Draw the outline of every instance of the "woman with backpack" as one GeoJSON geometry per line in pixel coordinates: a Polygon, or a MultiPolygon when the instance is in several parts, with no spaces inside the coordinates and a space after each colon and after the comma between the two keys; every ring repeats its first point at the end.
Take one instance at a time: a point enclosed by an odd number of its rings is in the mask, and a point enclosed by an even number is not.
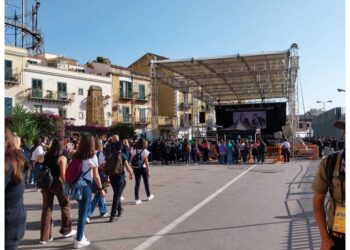
{"type": "Polygon", "coordinates": [[[72,159],[82,160],[82,169],[83,179],[86,184],[82,191],[82,196],[81,200],[78,200],[79,207],[78,216],[78,220],[77,233],[76,240],[74,246],[76,248],[81,248],[90,245],[90,241],[88,241],[84,235],[85,224],[87,219],[91,201],[91,194],[92,178],[96,183],[97,187],[103,198],[106,195],[101,182],[98,172],[98,161],[97,157],[95,153],[95,141],[93,136],[84,134],[81,137],[77,151],[73,154],[72,159]]]}
{"type": "Polygon", "coordinates": [[[150,168],[148,160],[148,154],[150,153],[146,148],[146,144],[145,144],[143,139],[141,138],[137,141],[136,147],[131,153],[131,164],[134,172],[135,178],[135,186],[134,190],[135,198],[135,204],[138,205],[142,203],[142,202],[139,198],[139,191],[140,187],[141,177],[141,175],[143,179],[148,201],[153,200],[154,196],[155,195],[151,194],[149,186],[150,168]]]}
{"type": "Polygon", "coordinates": [[[54,180],[51,187],[42,189],[42,194],[43,200],[41,220],[40,237],[40,244],[45,244],[49,241],[53,241],[52,232],[52,214],[54,198],[56,196],[60,206],[61,210],[61,216],[62,222],[60,232],[65,238],[74,236],[76,234],[76,230],[72,230],[71,206],[68,197],[65,197],[63,193],[63,187],[65,180],[65,173],[67,165],[67,159],[64,155],[64,148],[65,150],[64,140],[59,140],[55,138],[52,142],[51,146],[45,157],[44,166],[48,166],[51,172],[52,176],[54,180]]]}

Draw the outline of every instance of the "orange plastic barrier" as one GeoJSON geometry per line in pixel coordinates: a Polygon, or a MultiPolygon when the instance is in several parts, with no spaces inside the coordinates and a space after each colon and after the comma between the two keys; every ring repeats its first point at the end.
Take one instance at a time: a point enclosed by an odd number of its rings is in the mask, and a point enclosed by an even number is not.
{"type": "Polygon", "coordinates": [[[319,151],[319,149],[318,145],[310,144],[309,145],[305,144],[295,144],[297,145],[292,145],[291,148],[292,152],[291,153],[291,157],[298,158],[304,158],[313,160],[318,159],[319,151]]]}

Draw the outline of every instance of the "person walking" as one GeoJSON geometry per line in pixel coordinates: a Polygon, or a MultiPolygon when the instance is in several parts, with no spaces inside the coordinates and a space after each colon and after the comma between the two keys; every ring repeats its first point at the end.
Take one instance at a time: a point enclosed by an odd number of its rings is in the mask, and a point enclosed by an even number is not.
{"type": "MultiPolygon", "coordinates": [[[[92,186],[92,192],[95,194],[93,199],[91,202],[91,204],[87,220],[87,223],[90,223],[90,218],[92,215],[95,209],[96,205],[98,205],[101,218],[102,217],[107,217],[109,216],[107,207],[106,202],[104,198],[99,191],[95,181],[93,181],[92,186]]],[[[106,191],[108,181],[109,181],[104,169],[106,161],[105,162],[105,157],[103,153],[102,140],[97,137],[95,137],[95,149],[96,155],[98,162],[98,173],[103,187],[106,191]]]]}
{"type": "Polygon", "coordinates": [[[10,129],[6,128],[5,131],[5,198],[5,212],[4,216],[5,232],[5,250],[16,250],[20,241],[24,236],[26,224],[26,212],[23,201],[24,187],[25,183],[24,176],[24,169],[25,159],[21,151],[16,149],[14,139],[14,135],[10,129]]]}
{"type": "Polygon", "coordinates": [[[187,138],[184,139],[183,147],[182,147],[185,163],[187,165],[189,165],[190,161],[191,147],[191,145],[187,138]]]}
{"type": "Polygon", "coordinates": [[[123,170],[126,169],[129,174],[129,179],[132,180],[133,172],[132,168],[128,165],[128,158],[125,154],[121,152],[122,150],[122,144],[116,144],[110,156],[107,161],[106,166],[106,171],[109,177],[111,185],[113,189],[113,199],[110,217],[109,222],[114,222],[116,219],[116,217],[120,217],[122,215],[123,211],[121,200],[121,196],[126,185],[125,171],[123,170]]]}
{"type": "Polygon", "coordinates": [[[98,188],[99,192],[101,192],[102,198],[106,195],[101,182],[98,172],[98,161],[97,157],[95,153],[95,141],[93,136],[84,134],[81,137],[77,150],[71,158],[74,159],[82,160],[82,173],[86,173],[83,177],[86,184],[82,191],[82,199],[77,201],[79,205],[78,214],[78,222],[76,240],[73,248],[81,248],[90,245],[90,241],[88,241],[84,234],[85,225],[87,219],[91,201],[91,194],[92,192],[91,187],[93,178],[98,188]]]}
{"type": "Polygon", "coordinates": [[[233,157],[234,151],[233,153],[234,147],[231,140],[228,140],[226,146],[227,163],[228,165],[232,165],[234,160],[233,161],[233,157]]]}
{"type": "Polygon", "coordinates": [[[64,140],[59,140],[55,138],[52,142],[51,146],[45,157],[44,166],[48,166],[54,179],[54,181],[51,187],[47,189],[42,189],[42,195],[43,201],[41,218],[40,239],[40,244],[45,244],[49,241],[53,241],[52,232],[52,212],[53,208],[54,198],[56,196],[60,206],[61,210],[61,226],[60,233],[66,238],[74,236],[76,234],[76,230],[72,230],[71,206],[68,197],[65,197],[63,193],[63,188],[65,180],[65,173],[67,166],[67,159],[64,155],[64,148],[65,150],[64,140]]]}
{"type": "Polygon", "coordinates": [[[287,139],[286,138],[282,144],[282,151],[284,159],[284,162],[289,162],[290,160],[290,147],[291,147],[287,139]]]}
{"type": "Polygon", "coordinates": [[[131,153],[131,162],[133,170],[135,177],[135,186],[134,190],[135,200],[135,204],[138,205],[142,203],[142,202],[139,197],[139,193],[141,178],[142,177],[144,184],[147,196],[147,200],[149,201],[153,199],[154,195],[150,192],[149,182],[150,172],[150,166],[148,160],[148,156],[149,152],[146,148],[144,141],[140,138],[137,143],[135,148],[131,153]]]}
{"type": "Polygon", "coordinates": [[[31,157],[33,169],[33,176],[34,174],[33,182],[30,183],[32,184],[36,184],[37,182],[38,174],[41,168],[42,168],[42,164],[44,160],[44,156],[45,154],[44,150],[42,146],[41,139],[39,138],[37,138],[33,140],[32,157],[31,157]]]}
{"type": "Polygon", "coordinates": [[[259,140],[258,149],[258,158],[261,163],[264,163],[266,150],[267,150],[267,147],[264,141],[260,138],[259,140]]]}

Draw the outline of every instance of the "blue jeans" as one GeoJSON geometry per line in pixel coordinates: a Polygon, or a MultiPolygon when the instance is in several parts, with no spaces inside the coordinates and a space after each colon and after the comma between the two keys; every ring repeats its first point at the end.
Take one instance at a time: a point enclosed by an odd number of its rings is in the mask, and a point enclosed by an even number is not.
{"type": "Polygon", "coordinates": [[[79,205],[78,218],[77,235],[76,239],[79,241],[81,241],[82,237],[83,237],[86,220],[88,216],[90,206],[91,202],[91,181],[86,180],[84,179],[87,184],[88,185],[84,187],[82,193],[82,199],[77,201],[79,205]]]}
{"type": "Polygon", "coordinates": [[[34,166],[34,182],[36,185],[38,176],[40,170],[41,170],[43,166],[42,163],[36,163],[34,166]]]}
{"type": "Polygon", "coordinates": [[[98,203],[100,214],[101,215],[108,213],[108,211],[106,205],[105,199],[102,197],[101,192],[96,192],[92,201],[91,202],[90,210],[88,216],[89,217],[93,214],[96,206],[98,203]]]}
{"type": "Polygon", "coordinates": [[[225,164],[225,154],[220,154],[219,156],[219,160],[220,164],[225,164]]]}
{"type": "Polygon", "coordinates": [[[233,154],[232,153],[228,153],[227,156],[227,163],[231,165],[232,163],[233,165],[233,154]]]}

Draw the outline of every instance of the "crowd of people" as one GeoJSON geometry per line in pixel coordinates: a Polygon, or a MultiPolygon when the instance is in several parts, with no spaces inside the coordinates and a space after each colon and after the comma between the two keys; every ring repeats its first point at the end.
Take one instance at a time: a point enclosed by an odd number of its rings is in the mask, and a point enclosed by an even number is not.
{"type": "Polygon", "coordinates": [[[5,221],[5,249],[16,249],[25,232],[26,214],[23,202],[23,196],[25,185],[38,185],[37,190],[42,192],[42,211],[39,243],[44,244],[53,240],[52,231],[52,215],[54,198],[56,195],[61,211],[61,227],[60,232],[64,238],[75,237],[74,248],[80,248],[90,245],[84,233],[86,223],[90,223],[90,219],[97,206],[101,217],[109,217],[109,222],[115,222],[123,213],[121,200],[123,191],[126,185],[126,171],[130,180],[135,179],[134,195],[136,205],[141,204],[140,193],[140,183],[142,178],[146,188],[147,201],[153,200],[154,196],[150,190],[149,178],[151,172],[148,160],[150,153],[147,149],[147,142],[142,139],[133,142],[129,145],[129,140],[119,141],[119,135],[114,135],[108,139],[104,137],[95,137],[88,135],[74,136],[70,138],[54,138],[50,141],[45,137],[34,139],[32,148],[27,145],[25,138],[20,138],[10,130],[6,128],[5,135],[5,221]],[[72,229],[71,199],[66,190],[66,172],[72,161],[81,161],[80,177],[85,184],[80,192],[81,197],[77,201],[79,206],[77,222],[77,230],[72,229]],[[53,182],[48,186],[39,188],[43,171],[49,167],[53,182]],[[105,199],[108,186],[112,186],[113,194],[113,203],[109,214],[105,199]]]}
{"type": "MultiPolygon", "coordinates": [[[[129,139],[120,140],[118,135],[108,136],[75,135],[71,137],[59,138],[53,138],[41,137],[34,140],[30,148],[25,138],[19,138],[7,128],[6,132],[6,217],[10,225],[17,225],[16,234],[6,235],[6,249],[16,249],[19,241],[24,236],[25,212],[23,204],[23,191],[25,186],[36,187],[37,191],[41,191],[43,200],[39,243],[44,244],[53,240],[52,233],[52,214],[54,198],[56,195],[61,211],[61,227],[59,232],[65,237],[75,237],[75,249],[91,245],[84,234],[86,224],[91,222],[92,216],[97,207],[101,217],[109,218],[109,222],[114,222],[123,214],[122,199],[122,194],[126,184],[126,172],[130,180],[135,180],[134,187],[134,197],[136,206],[141,204],[140,191],[141,178],[143,180],[148,202],[154,198],[150,188],[149,178],[151,173],[150,168],[150,162],[158,162],[165,165],[180,163],[185,165],[203,163],[214,160],[221,164],[232,164],[254,162],[264,163],[267,149],[266,143],[260,138],[255,141],[242,138],[234,140],[221,140],[217,143],[205,139],[201,140],[176,139],[172,137],[167,139],[161,138],[148,142],[142,138],[137,140],[129,139]],[[70,163],[77,160],[82,161],[81,176],[84,182],[84,188],[80,191],[81,199],[77,200],[79,205],[76,231],[72,227],[71,200],[65,191],[66,177],[66,171],[70,163]],[[40,179],[40,174],[45,167],[49,167],[54,181],[48,188],[40,188],[37,184],[40,179]],[[109,185],[113,191],[113,202],[109,211],[105,199],[109,185]],[[16,214],[12,215],[13,211],[7,207],[16,206],[16,214]],[[21,223],[11,224],[10,220],[17,221],[21,219],[21,223]]],[[[12,233],[11,226],[7,226],[12,233]]]]}

